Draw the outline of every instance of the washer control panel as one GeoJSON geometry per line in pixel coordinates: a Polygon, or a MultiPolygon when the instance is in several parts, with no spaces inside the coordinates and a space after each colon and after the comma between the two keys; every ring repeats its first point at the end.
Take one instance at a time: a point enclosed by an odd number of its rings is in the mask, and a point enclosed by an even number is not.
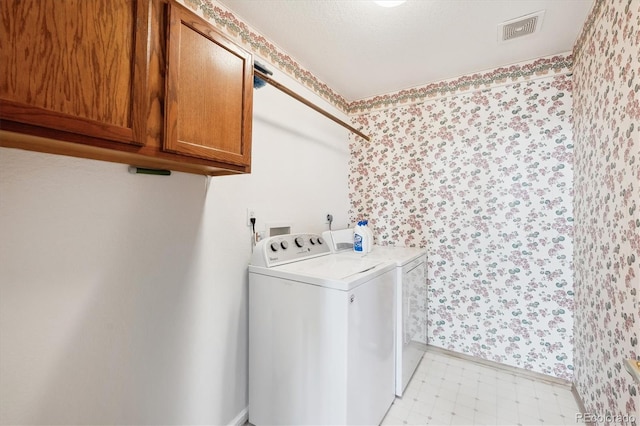
{"type": "Polygon", "coordinates": [[[251,261],[251,265],[256,266],[270,267],[320,256],[326,255],[332,253],[328,245],[320,235],[304,233],[306,234],[293,234],[281,235],[267,238],[259,242],[254,249],[251,261]]]}

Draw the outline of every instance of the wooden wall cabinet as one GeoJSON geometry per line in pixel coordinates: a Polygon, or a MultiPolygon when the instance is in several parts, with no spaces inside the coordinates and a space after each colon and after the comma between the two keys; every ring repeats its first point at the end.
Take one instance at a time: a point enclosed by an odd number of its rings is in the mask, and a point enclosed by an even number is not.
{"type": "Polygon", "coordinates": [[[166,150],[196,157],[215,159],[241,165],[250,165],[251,143],[251,123],[252,100],[251,91],[253,79],[253,68],[251,55],[238,47],[217,32],[206,22],[182,7],[171,5],[169,11],[167,54],[167,71],[165,109],[165,133],[164,144],[166,150]]]}
{"type": "Polygon", "coordinates": [[[252,85],[253,67],[252,56],[221,35],[208,23],[177,3],[156,0],[8,0],[0,3],[0,146],[4,146],[129,164],[142,167],[157,168],[212,175],[219,175],[250,172],[251,158],[252,85]]]}
{"type": "Polygon", "coordinates": [[[144,144],[146,112],[146,41],[148,10],[141,1],[119,0],[84,1],[78,2],[43,0],[9,1],[0,2],[2,25],[0,31],[0,97],[2,101],[2,118],[22,123],[35,125],[113,141],[140,145],[144,144]]]}

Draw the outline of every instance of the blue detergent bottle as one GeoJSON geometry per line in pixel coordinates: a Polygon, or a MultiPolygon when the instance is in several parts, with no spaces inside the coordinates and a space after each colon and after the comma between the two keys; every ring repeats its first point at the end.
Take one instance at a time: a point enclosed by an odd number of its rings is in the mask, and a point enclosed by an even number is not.
{"type": "Polygon", "coordinates": [[[354,243],[353,248],[354,252],[359,253],[365,253],[365,240],[367,236],[366,232],[363,228],[363,222],[359,221],[354,229],[354,243]]]}

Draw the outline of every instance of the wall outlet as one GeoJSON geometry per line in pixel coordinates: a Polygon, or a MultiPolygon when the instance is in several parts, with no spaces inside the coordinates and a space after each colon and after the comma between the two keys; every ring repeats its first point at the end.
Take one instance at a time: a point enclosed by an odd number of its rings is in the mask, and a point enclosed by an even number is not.
{"type": "Polygon", "coordinates": [[[252,217],[254,219],[256,218],[255,211],[255,210],[251,208],[247,208],[247,216],[246,220],[247,226],[251,227],[252,225],[251,221],[252,217]]]}

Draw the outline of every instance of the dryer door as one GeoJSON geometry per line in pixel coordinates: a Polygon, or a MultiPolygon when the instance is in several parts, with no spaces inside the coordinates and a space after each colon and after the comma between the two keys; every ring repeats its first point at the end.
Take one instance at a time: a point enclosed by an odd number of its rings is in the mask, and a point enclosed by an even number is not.
{"type": "Polygon", "coordinates": [[[397,331],[403,340],[397,342],[396,389],[396,395],[402,396],[403,392],[416,369],[425,351],[427,340],[426,261],[420,261],[403,268],[401,285],[402,290],[401,299],[401,317],[397,331]]]}
{"type": "Polygon", "coordinates": [[[415,265],[410,269],[403,272],[402,284],[403,286],[403,340],[406,345],[412,341],[424,344],[427,344],[427,295],[426,272],[426,263],[422,262],[415,265]]]}

